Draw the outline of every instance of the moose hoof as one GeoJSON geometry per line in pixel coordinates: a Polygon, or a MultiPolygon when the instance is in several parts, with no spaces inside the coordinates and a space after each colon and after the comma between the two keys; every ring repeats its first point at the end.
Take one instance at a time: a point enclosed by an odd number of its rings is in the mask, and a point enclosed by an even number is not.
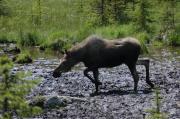
{"type": "Polygon", "coordinates": [[[138,92],[138,90],[136,89],[134,89],[134,93],[137,94],[138,92]]]}
{"type": "Polygon", "coordinates": [[[152,84],[150,85],[153,90],[154,88],[154,84],[150,83],[152,84]]]}

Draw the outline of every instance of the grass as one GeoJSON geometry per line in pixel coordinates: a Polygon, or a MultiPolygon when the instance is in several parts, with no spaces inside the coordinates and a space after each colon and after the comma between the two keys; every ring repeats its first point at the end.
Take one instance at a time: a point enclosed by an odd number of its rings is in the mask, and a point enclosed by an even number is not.
{"type": "Polygon", "coordinates": [[[23,46],[27,46],[25,47],[30,46],[35,46],[39,44],[40,40],[40,36],[37,31],[33,31],[29,32],[20,31],[19,36],[20,34],[19,38],[19,42],[18,40],[19,45],[23,46]]]}
{"type": "Polygon", "coordinates": [[[4,33],[0,33],[0,43],[16,43],[16,39],[13,38],[15,38],[14,35],[15,34],[9,33],[10,34],[4,33]]]}
{"type": "MultiPolygon", "coordinates": [[[[84,1],[83,7],[87,9],[81,9],[86,11],[82,12],[80,8],[74,6],[78,6],[76,2],[80,1],[73,2],[70,0],[61,0],[41,1],[41,6],[39,7],[38,1],[34,0],[10,0],[7,5],[12,11],[12,15],[7,17],[1,17],[0,21],[0,43],[4,43],[15,42],[24,47],[40,45],[42,50],[47,48],[54,50],[63,51],[71,46],[71,45],[81,41],[90,35],[94,34],[108,39],[114,39],[129,36],[133,36],[139,39],[143,44],[148,43],[151,41],[153,35],[155,35],[158,33],[153,32],[153,34],[149,34],[145,32],[140,32],[136,30],[137,26],[132,23],[128,24],[118,24],[117,22],[104,26],[93,25],[91,21],[95,20],[97,19],[93,17],[89,17],[89,11],[90,7],[87,1],[84,1]]],[[[179,25],[177,29],[178,32],[174,34],[169,35],[169,40],[168,45],[179,46],[180,42],[179,37],[179,25]]],[[[152,31],[157,31],[157,27],[161,27],[157,25],[152,31]]],[[[142,44],[143,50],[148,50],[143,46],[142,44]]]]}
{"type": "Polygon", "coordinates": [[[173,31],[175,32],[170,32],[168,36],[168,44],[172,46],[180,46],[180,37],[177,32],[173,31]]]}
{"type": "Polygon", "coordinates": [[[13,61],[20,64],[28,63],[32,63],[33,60],[32,59],[29,53],[28,52],[24,52],[17,55],[17,56],[13,58],[13,61]]]}
{"type": "Polygon", "coordinates": [[[58,39],[47,41],[40,46],[41,51],[42,50],[49,49],[56,51],[64,52],[66,49],[69,49],[71,44],[66,40],[61,38],[58,38],[58,39]]]}
{"type": "Polygon", "coordinates": [[[95,34],[101,36],[105,38],[112,39],[120,38],[124,37],[129,36],[135,33],[135,29],[132,24],[128,25],[112,25],[108,26],[100,27],[96,29],[95,30],[95,34]]]}

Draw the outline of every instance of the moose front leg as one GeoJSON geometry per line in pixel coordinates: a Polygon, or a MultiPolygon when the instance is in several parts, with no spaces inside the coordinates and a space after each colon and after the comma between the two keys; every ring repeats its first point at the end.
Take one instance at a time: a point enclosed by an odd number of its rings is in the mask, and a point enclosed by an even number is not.
{"type": "Polygon", "coordinates": [[[86,68],[84,71],[84,75],[89,79],[90,79],[92,83],[95,83],[95,80],[87,73],[91,71],[89,68],[86,68]]]}
{"type": "Polygon", "coordinates": [[[137,88],[139,79],[139,77],[137,73],[136,67],[136,63],[131,63],[133,64],[128,64],[129,69],[133,77],[134,81],[134,91],[137,92],[137,88]]]}
{"type": "Polygon", "coordinates": [[[84,75],[89,79],[90,79],[92,83],[100,85],[103,85],[101,84],[103,83],[99,82],[98,77],[99,73],[98,70],[86,68],[84,71],[84,75]],[[93,73],[94,79],[87,73],[91,71],[93,71],[93,73]]]}
{"type": "Polygon", "coordinates": [[[149,63],[150,63],[149,59],[145,58],[143,59],[138,59],[137,63],[135,64],[138,65],[144,65],[146,69],[146,82],[149,86],[150,85],[151,88],[154,88],[154,84],[150,82],[152,81],[149,80],[149,63]]]}

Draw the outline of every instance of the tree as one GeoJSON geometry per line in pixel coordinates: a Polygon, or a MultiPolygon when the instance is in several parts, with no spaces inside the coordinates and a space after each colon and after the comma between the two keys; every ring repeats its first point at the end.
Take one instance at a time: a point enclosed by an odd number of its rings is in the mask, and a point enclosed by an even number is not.
{"type": "Polygon", "coordinates": [[[91,5],[92,11],[92,12],[97,15],[95,16],[99,19],[95,21],[97,22],[97,23],[101,25],[105,25],[117,22],[122,23],[120,22],[127,21],[125,20],[127,15],[124,13],[126,12],[124,12],[126,8],[125,5],[126,4],[125,0],[93,0],[91,5]]]}
{"type": "Polygon", "coordinates": [[[93,0],[91,3],[91,11],[95,14],[91,16],[94,17],[96,23],[94,24],[101,25],[106,25],[108,22],[106,12],[105,13],[106,7],[106,1],[104,0],[93,0]]]}
{"type": "Polygon", "coordinates": [[[31,116],[40,112],[41,110],[40,108],[36,107],[30,107],[26,100],[25,101],[25,97],[27,94],[36,83],[37,85],[37,81],[30,81],[25,79],[25,74],[23,73],[13,74],[11,71],[12,67],[13,69],[13,64],[11,60],[10,59],[6,57],[1,57],[3,58],[0,58],[0,95],[0,110],[2,110],[3,111],[2,116],[3,118],[10,119],[15,115],[18,117],[22,118],[23,117],[31,116]]]}
{"type": "Polygon", "coordinates": [[[137,26],[138,30],[143,31],[150,32],[149,23],[153,21],[150,19],[150,10],[149,12],[150,6],[149,8],[150,4],[147,0],[140,0],[138,4],[137,8],[135,12],[135,22],[138,27],[137,26]]]}
{"type": "Polygon", "coordinates": [[[163,11],[164,11],[161,18],[162,30],[163,32],[167,32],[169,30],[175,29],[175,10],[177,1],[175,0],[167,0],[163,1],[164,3],[164,7],[163,11]]]}

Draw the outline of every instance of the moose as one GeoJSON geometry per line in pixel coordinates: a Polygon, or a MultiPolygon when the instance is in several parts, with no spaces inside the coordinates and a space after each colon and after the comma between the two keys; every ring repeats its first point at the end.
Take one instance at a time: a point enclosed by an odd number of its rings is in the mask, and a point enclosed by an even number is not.
{"type": "Polygon", "coordinates": [[[99,71],[97,70],[100,68],[109,68],[117,66],[123,64],[127,65],[131,73],[134,80],[134,91],[137,92],[137,87],[139,79],[138,74],[136,68],[136,64],[143,65],[145,65],[146,69],[146,82],[152,89],[154,86],[149,79],[149,61],[148,59],[142,60],[138,60],[141,51],[141,47],[140,43],[137,39],[130,37],[128,37],[120,39],[112,40],[108,40],[95,36],[90,36],[80,43],[71,48],[70,50],[66,51],[63,57],[60,61],[60,65],[55,69],[53,73],[53,77],[57,78],[58,77],[62,75],[60,74],[67,72],[75,65],[80,62],[83,62],[86,68],[84,71],[84,75],[94,83],[96,89],[95,93],[98,93],[98,86],[103,84],[98,80],[99,71]],[[91,70],[93,73],[93,77],[89,74],[88,74],[91,70]]]}

